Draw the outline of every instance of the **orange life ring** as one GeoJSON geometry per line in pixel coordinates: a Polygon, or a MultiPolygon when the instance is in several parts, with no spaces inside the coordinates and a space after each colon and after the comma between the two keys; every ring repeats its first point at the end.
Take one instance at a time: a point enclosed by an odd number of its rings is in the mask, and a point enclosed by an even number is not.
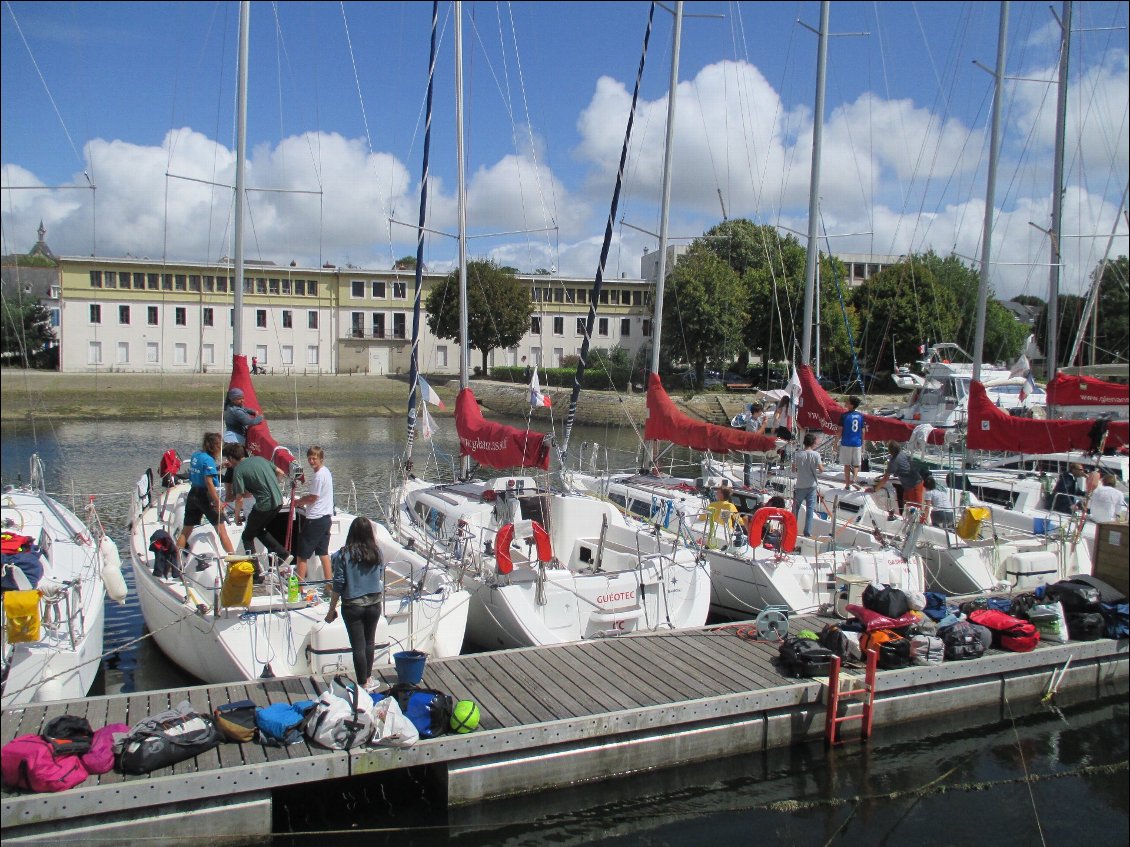
{"type": "Polygon", "coordinates": [[[789,553],[794,550],[798,534],[796,519],[792,512],[785,509],[770,507],[762,507],[755,512],[749,527],[748,536],[750,543],[756,546],[762,546],[761,534],[767,522],[771,520],[780,520],[783,525],[783,536],[779,548],[782,552],[789,553]]]}
{"type": "Polygon", "coordinates": [[[500,528],[497,534],[495,544],[495,551],[497,570],[499,574],[508,574],[512,572],[514,567],[510,554],[510,547],[516,535],[521,538],[532,538],[535,544],[538,560],[544,564],[550,562],[554,559],[550,537],[542,525],[536,521],[529,520],[506,524],[500,528]]]}

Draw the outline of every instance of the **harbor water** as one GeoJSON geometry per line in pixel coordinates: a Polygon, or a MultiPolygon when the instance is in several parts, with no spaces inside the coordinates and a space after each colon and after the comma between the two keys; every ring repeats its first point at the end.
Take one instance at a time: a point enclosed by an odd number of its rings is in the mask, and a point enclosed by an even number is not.
{"type": "MultiPolygon", "coordinates": [[[[897,844],[911,840],[941,845],[990,842],[994,845],[1124,845],[1130,842],[1130,798],[1127,762],[1130,745],[1130,708],[1124,701],[1058,703],[1015,714],[1006,702],[1005,716],[957,714],[949,721],[885,728],[866,745],[851,744],[829,751],[816,744],[624,777],[600,783],[450,810],[435,796],[426,772],[410,772],[340,787],[331,783],[280,794],[276,801],[274,844],[299,845],[314,837],[321,845],[534,845],[897,844]]],[[[30,455],[37,452],[45,465],[49,491],[81,515],[91,496],[100,519],[125,554],[129,495],[138,479],[171,446],[186,459],[198,446],[207,422],[110,421],[2,424],[2,482],[27,480],[30,455]]],[[[325,419],[272,422],[274,435],[301,456],[311,443],[325,447],[339,507],[378,519],[406,430],[402,418],[325,419]]],[[[107,655],[97,693],[133,692],[195,684],[147,639],[133,590],[126,604],[108,606],[105,638],[107,655]]],[[[637,445],[631,428],[577,428],[572,442],[583,457],[582,444],[600,443],[620,451],[619,466],[630,466],[637,445]]],[[[455,459],[456,441],[452,419],[444,418],[433,443],[440,465],[450,468],[455,459]]],[[[433,450],[426,441],[417,448],[417,468],[433,450]]],[[[124,560],[125,575],[132,588],[132,572],[124,560]]]]}

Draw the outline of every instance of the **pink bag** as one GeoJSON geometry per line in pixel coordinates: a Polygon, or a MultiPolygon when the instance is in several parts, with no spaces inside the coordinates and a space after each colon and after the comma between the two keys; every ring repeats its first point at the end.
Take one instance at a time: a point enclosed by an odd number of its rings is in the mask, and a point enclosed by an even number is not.
{"type": "Polygon", "coordinates": [[[845,610],[863,623],[867,632],[879,629],[901,629],[917,623],[925,617],[912,609],[898,618],[891,618],[857,604],[848,604],[845,610]]]}
{"type": "Polygon", "coordinates": [[[108,725],[95,731],[91,745],[91,749],[85,754],[81,756],[81,762],[89,774],[102,774],[107,773],[113,769],[115,762],[114,749],[115,735],[127,735],[130,729],[129,725],[117,723],[108,725]]]}
{"type": "Polygon", "coordinates": [[[26,789],[36,792],[57,792],[71,788],[83,782],[89,776],[79,757],[73,755],[54,757],[49,743],[39,735],[24,735],[14,739],[0,748],[0,768],[4,784],[12,787],[26,789]]]}

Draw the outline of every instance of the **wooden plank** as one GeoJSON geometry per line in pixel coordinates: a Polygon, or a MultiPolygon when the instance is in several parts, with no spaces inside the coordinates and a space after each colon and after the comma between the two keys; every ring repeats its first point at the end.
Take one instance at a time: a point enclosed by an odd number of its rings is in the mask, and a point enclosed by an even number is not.
{"type": "Polygon", "coordinates": [[[464,665],[444,665],[436,669],[436,677],[440,683],[437,687],[460,699],[471,699],[478,705],[480,712],[480,728],[487,730],[497,729],[508,726],[516,726],[520,723],[496,697],[493,691],[466,672],[464,665]]]}
{"type": "Polygon", "coordinates": [[[542,671],[571,694],[579,709],[578,714],[597,714],[627,708],[634,708],[635,704],[632,698],[619,689],[613,688],[600,692],[595,691],[592,685],[592,671],[582,664],[569,662],[570,654],[560,650],[548,650],[536,655],[536,660],[542,671]]]}
{"type": "Polygon", "coordinates": [[[619,690],[630,695],[636,702],[637,707],[672,702],[669,683],[652,672],[646,678],[639,675],[639,668],[629,659],[622,655],[620,647],[607,641],[593,641],[584,645],[584,656],[590,663],[596,658],[596,665],[603,673],[603,678],[594,679],[594,691],[603,696],[612,696],[612,691],[619,690]]]}
{"type": "Polygon", "coordinates": [[[671,667],[669,661],[657,660],[654,654],[646,656],[641,663],[641,655],[630,642],[643,639],[626,638],[623,645],[617,645],[609,655],[624,669],[623,678],[635,680],[639,685],[646,681],[655,692],[659,703],[668,703],[685,699],[692,699],[697,696],[698,689],[688,681],[686,675],[671,667]],[[647,676],[641,675],[641,668],[647,668],[647,676]]]}
{"type": "Polygon", "coordinates": [[[626,675],[619,665],[612,664],[611,657],[619,651],[606,642],[591,642],[556,652],[557,662],[565,661],[573,668],[573,672],[582,674],[585,686],[596,699],[605,704],[618,703],[622,708],[635,709],[641,705],[654,703],[661,692],[643,686],[637,674],[626,675]]]}
{"type": "Polygon", "coordinates": [[[535,699],[544,706],[554,715],[554,720],[574,717],[589,713],[587,709],[578,705],[571,690],[561,687],[553,676],[544,672],[536,659],[536,654],[524,651],[508,651],[498,655],[500,665],[510,670],[512,680],[524,686],[528,697],[535,699]]]}
{"type": "Polygon", "coordinates": [[[756,690],[766,687],[767,677],[762,673],[758,673],[750,660],[750,654],[746,651],[731,652],[722,649],[735,635],[711,633],[693,633],[684,638],[672,638],[668,640],[672,650],[678,651],[683,655],[689,655],[699,662],[721,672],[726,681],[734,691],[756,690]]]}
{"type": "Polygon", "coordinates": [[[651,669],[662,668],[669,676],[674,675],[678,680],[678,687],[673,689],[672,694],[690,692],[690,699],[719,695],[728,691],[730,687],[721,685],[694,663],[676,656],[672,651],[661,650],[655,640],[627,639],[623,649],[635,657],[640,669],[651,669]]]}
{"type": "Polygon", "coordinates": [[[467,666],[474,677],[495,693],[499,701],[506,702],[508,709],[516,720],[515,725],[537,723],[552,719],[551,713],[537,704],[525,701],[521,687],[510,681],[506,672],[491,653],[482,653],[474,656],[467,666]]]}

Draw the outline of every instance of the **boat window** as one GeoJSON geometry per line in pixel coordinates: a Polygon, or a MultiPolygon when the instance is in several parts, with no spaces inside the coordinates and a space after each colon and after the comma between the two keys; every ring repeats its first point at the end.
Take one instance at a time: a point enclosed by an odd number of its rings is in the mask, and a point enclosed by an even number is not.
{"type": "Polygon", "coordinates": [[[650,502],[633,499],[630,504],[629,511],[638,516],[645,518],[651,518],[651,506],[650,502]]]}
{"type": "Polygon", "coordinates": [[[983,501],[989,503],[1007,508],[1012,508],[1015,504],[1018,495],[1015,491],[990,487],[980,486],[974,486],[973,490],[977,497],[983,501]]]}
{"type": "Polygon", "coordinates": [[[610,493],[609,496],[609,500],[615,504],[622,507],[626,507],[627,505],[625,496],[620,494],[610,493]]]}

